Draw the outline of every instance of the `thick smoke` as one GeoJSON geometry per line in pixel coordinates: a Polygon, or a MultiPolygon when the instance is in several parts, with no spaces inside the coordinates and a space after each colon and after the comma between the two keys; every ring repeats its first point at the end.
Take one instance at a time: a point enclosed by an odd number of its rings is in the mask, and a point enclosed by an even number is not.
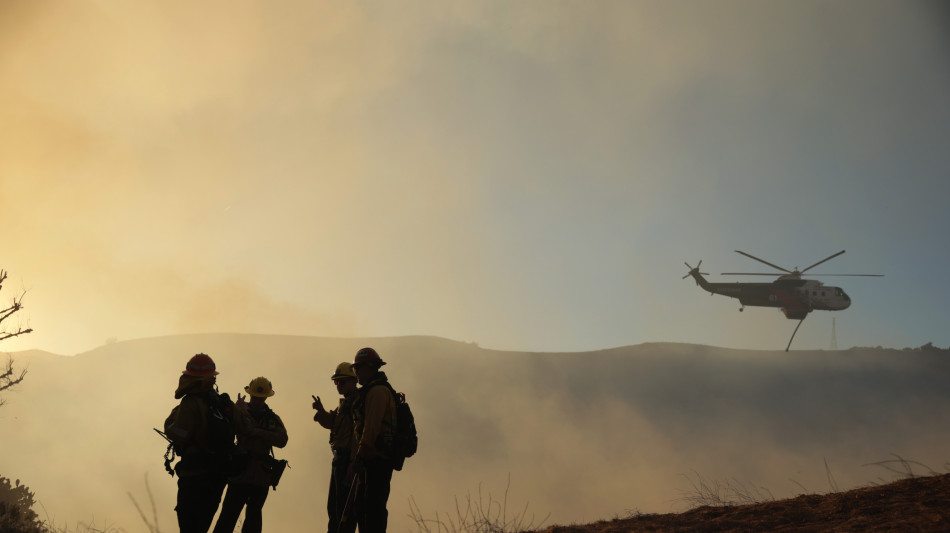
{"type": "Polygon", "coordinates": [[[30,369],[26,381],[0,412],[5,453],[0,462],[0,475],[25,480],[55,521],[106,521],[130,530],[142,526],[127,493],[146,506],[146,474],[164,529],[173,529],[175,482],[162,470],[163,441],[153,432],[174,405],[173,392],[185,360],[200,350],[213,355],[218,365],[220,390],[236,395],[253,378],[262,374],[273,381],[277,394],[269,402],[287,424],[291,442],[277,453],[292,465],[265,507],[265,520],[274,530],[293,531],[322,527],[329,470],[328,433],[312,421],[311,393],[332,405],[336,396],[329,378],[335,365],[364,345],[374,345],[389,364],[384,368],[397,388],[405,392],[417,416],[421,449],[394,478],[390,508],[393,531],[416,529],[410,514],[410,498],[426,518],[445,517],[468,498],[507,500],[509,511],[524,508],[549,524],[604,519],[631,511],[664,512],[681,509],[692,478],[731,480],[766,489],[777,497],[830,490],[829,471],[840,488],[857,486],[891,475],[881,468],[865,465],[898,455],[943,469],[950,397],[944,385],[950,364],[938,354],[884,350],[853,350],[838,352],[755,352],[671,344],[647,344],[597,352],[556,354],[501,352],[436,338],[420,337],[361,339],[242,335],[191,335],[115,343],[75,357],[23,352],[14,356],[30,369]]]}

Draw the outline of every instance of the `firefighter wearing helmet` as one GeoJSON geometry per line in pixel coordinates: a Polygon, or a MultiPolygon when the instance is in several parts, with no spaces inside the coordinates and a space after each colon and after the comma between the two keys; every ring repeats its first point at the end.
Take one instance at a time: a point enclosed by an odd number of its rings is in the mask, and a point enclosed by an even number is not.
{"type": "Polygon", "coordinates": [[[356,526],[356,520],[343,518],[347,498],[350,493],[352,476],[347,476],[350,467],[353,448],[353,428],[352,407],[357,395],[357,378],[350,362],[341,362],[337,366],[330,378],[333,382],[340,396],[339,403],[336,408],[329,411],[325,409],[319,397],[313,395],[314,421],[330,431],[329,441],[332,454],[331,474],[327,505],[328,519],[328,533],[352,533],[356,526]]]}
{"type": "Polygon", "coordinates": [[[209,413],[214,412],[219,414],[229,427],[232,447],[234,433],[243,427],[232,418],[224,418],[231,410],[232,404],[226,393],[219,395],[216,390],[216,377],[219,373],[212,358],[207,354],[199,353],[190,358],[181,374],[174,396],[179,402],[164,422],[164,431],[180,459],[173,471],[179,475],[176,511],[181,532],[207,532],[217,510],[226,482],[227,454],[217,447],[217,442],[209,429],[209,413]]]}
{"type": "Polygon", "coordinates": [[[228,487],[214,533],[232,533],[243,508],[245,514],[242,533],[259,533],[262,529],[262,510],[271,486],[275,487],[286,463],[272,458],[274,447],[283,448],[288,442],[287,431],[280,417],[267,405],[266,400],[276,394],[270,380],[262,376],[253,379],[244,389],[251,399],[245,403],[245,397],[239,394],[236,409],[248,422],[250,430],[238,436],[235,454],[244,466],[229,478],[228,487]]]}
{"type": "Polygon", "coordinates": [[[366,347],[357,351],[353,361],[352,368],[361,387],[353,406],[355,456],[353,460],[353,469],[359,480],[356,501],[357,522],[361,533],[385,533],[388,519],[387,503],[390,492],[391,479],[396,465],[390,451],[396,426],[396,402],[386,374],[379,369],[386,364],[372,347],[366,347]]]}

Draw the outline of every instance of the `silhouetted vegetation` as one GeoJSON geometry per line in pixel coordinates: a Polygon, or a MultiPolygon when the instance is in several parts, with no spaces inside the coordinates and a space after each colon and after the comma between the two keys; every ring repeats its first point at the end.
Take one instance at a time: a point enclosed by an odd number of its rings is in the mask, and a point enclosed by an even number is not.
{"type": "MultiPolygon", "coordinates": [[[[765,487],[751,485],[734,479],[723,481],[706,479],[694,470],[691,476],[685,476],[691,488],[679,491],[681,495],[677,501],[687,504],[688,510],[700,507],[722,507],[763,503],[777,501],[771,491],[765,487]]],[[[874,481],[870,482],[867,486],[880,486],[889,484],[899,480],[941,475],[950,471],[950,462],[944,465],[945,472],[938,471],[920,462],[906,459],[899,455],[891,453],[892,458],[866,464],[862,466],[880,468],[889,474],[889,477],[880,476],[874,481]]],[[[826,459],[824,465],[829,487],[827,494],[842,493],[826,459]]],[[[802,488],[804,494],[812,493],[799,483],[795,482],[802,488]]]]}
{"type": "MultiPolygon", "coordinates": [[[[0,372],[0,392],[9,389],[22,382],[26,374],[26,369],[17,370],[14,366],[13,358],[8,356],[6,364],[0,372]]],[[[0,397],[0,407],[6,402],[0,397]]]]}
{"type": "Polygon", "coordinates": [[[884,347],[879,345],[874,347],[864,347],[856,346],[850,349],[851,351],[864,350],[894,350],[906,352],[942,353],[950,353],[950,347],[946,348],[941,348],[937,346],[934,346],[932,342],[927,342],[927,343],[916,348],[906,347],[900,349],[884,347]]]}
{"type": "Polygon", "coordinates": [[[767,488],[750,485],[734,479],[723,482],[718,480],[709,480],[694,471],[693,476],[685,476],[692,488],[682,491],[678,501],[686,504],[689,509],[704,506],[713,506],[717,507],[757,503],[776,500],[773,495],[767,488]]]}
{"type": "Polygon", "coordinates": [[[950,352],[950,348],[944,349],[933,345],[932,342],[929,342],[917,348],[904,348],[905,351],[932,352],[950,352]]]}
{"type": "Polygon", "coordinates": [[[12,483],[7,477],[0,477],[0,533],[47,533],[44,524],[38,520],[38,516],[32,508],[35,504],[34,493],[18,479],[12,483]]]}
{"type": "MultiPolygon", "coordinates": [[[[20,322],[14,327],[9,327],[9,320],[18,312],[22,309],[22,300],[25,294],[25,290],[17,296],[14,296],[9,306],[0,310],[0,341],[26,334],[32,332],[32,328],[24,327],[20,322]]],[[[26,369],[17,370],[14,366],[12,357],[8,357],[7,365],[0,372],[0,392],[11,388],[23,381],[26,374],[26,369]]],[[[7,278],[7,272],[4,270],[0,270],[0,291],[2,291],[3,283],[7,278]]],[[[4,404],[4,399],[0,398],[0,406],[4,404]]]]}
{"type": "Polygon", "coordinates": [[[896,480],[909,479],[924,476],[936,476],[950,471],[950,463],[944,463],[944,472],[940,472],[921,462],[906,459],[897,454],[891,453],[893,458],[863,465],[864,466],[872,466],[880,468],[891,474],[890,478],[879,477],[877,481],[872,483],[872,485],[878,485],[887,484],[896,480]]]}
{"type": "Polygon", "coordinates": [[[128,495],[145,525],[150,533],[160,533],[160,530],[158,522],[158,511],[155,502],[148,480],[147,473],[145,476],[145,485],[150,507],[152,518],[147,517],[141,506],[130,491],[128,495]]]}
{"type": "MultiPolygon", "coordinates": [[[[0,476],[0,533],[118,533],[122,530],[109,526],[98,527],[95,523],[78,522],[72,530],[67,526],[57,526],[50,520],[41,520],[34,508],[37,504],[35,497],[35,493],[17,479],[12,482],[6,477],[0,476]]],[[[157,513],[155,523],[150,524],[143,513],[142,517],[150,533],[160,533],[157,524],[157,513]]],[[[156,513],[154,501],[146,479],[146,486],[153,513],[156,513]]],[[[138,504],[133,498],[137,509],[138,504]]]]}
{"type": "Polygon", "coordinates": [[[510,512],[508,508],[508,495],[510,487],[510,476],[503,497],[499,500],[495,499],[490,492],[485,497],[479,484],[477,500],[470,494],[466,495],[464,504],[455,497],[455,513],[437,514],[432,518],[425,518],[422,511],[414,499],[410,497],[410,514],[420,533],[513,533],[540,529],[550,514],[537,521],[534,515],[528,516],[528,503],[519,511],[510,512]]]}

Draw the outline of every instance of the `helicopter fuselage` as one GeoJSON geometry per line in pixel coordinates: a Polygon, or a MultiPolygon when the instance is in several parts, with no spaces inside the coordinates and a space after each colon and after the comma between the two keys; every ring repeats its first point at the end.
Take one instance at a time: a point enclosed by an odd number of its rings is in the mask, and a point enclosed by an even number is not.
{"type": "Polygon", "coordinates": [[[833,311],[847,309],[851,303],[850,297],[839,287],[827,286],[817,280],[808,280],[785,275],[770,283],[737,282],[731,283],[709,283],[696,268],[689,273],[703,289],[709,292],[738,299],[743,306],[779,307],[788,319],[800,320],[813,310],[824,310],[833,311]]]}
{"type": "MultiPolygon", "coordinates": [[[[742,311],[746,305],[779,308],[787,319],[799,320],[785,350],[788,351],[796,333],[804,320],[811,311],[816,310],[838,311],[848,308],[851,303],[850,297],[839,287],[827,286],[816,280],[801,278],[804,274],[813,268],[845,253],[844,249],[800,270],[797,266],[792,271],[737,249],[735,252],[785,273],[770,283],[750,283],[746,282],[726,283],[710,283],[704,278],[700,268],[703,263],[700,259],[695,268],[684,262],[689,270],[683,278],[693,277],[697,284],[712,294],[718,294],[738,299],[743,307],[738,310],[742,311]]],[[[721,275],[732,275],[771,276],[776,274],[756,272],[726,272],[721,275]]],[[[881,274],[855,274],[809,274],[809,276],[858,276],[881,277],[881,274]]]]}

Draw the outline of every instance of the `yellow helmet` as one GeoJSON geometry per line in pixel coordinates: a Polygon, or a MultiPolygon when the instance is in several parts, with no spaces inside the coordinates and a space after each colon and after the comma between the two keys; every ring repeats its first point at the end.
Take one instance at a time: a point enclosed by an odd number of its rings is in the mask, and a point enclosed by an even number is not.
{"type": "Polygon", "coordinates": [[[265,398],[273,396],[275,393],[271,383],[266,377],[257,377],[252,380],[249,385],[245,387],[245,391],[252,396],[265,398]]]}
{"type": "Polygon", "coordinates": [[[351,378],[356,379],[356,375],[352,368],[351,363],[347,362],[341,362],[336,368],[335,372],[331,377],[332,380],[337,380],[351,378]]]}

